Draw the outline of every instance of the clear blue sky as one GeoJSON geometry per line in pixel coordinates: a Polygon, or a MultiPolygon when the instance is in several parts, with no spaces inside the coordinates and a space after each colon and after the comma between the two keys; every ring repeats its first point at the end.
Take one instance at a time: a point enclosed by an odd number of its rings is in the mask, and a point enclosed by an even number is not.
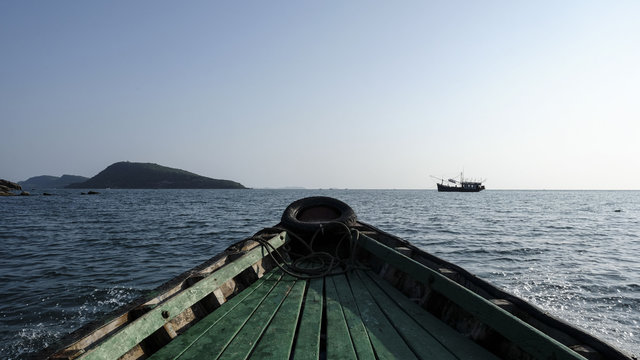
{"type": "Polygon", "coordinates": [[[19,182],[35,175],[95,175],[111,163],[123,160],[149,162],[185,169],[205,176],[235,180],[251,187],[302,186],[312,188],[436,188],[429,175],[451,176],[463,169],[468,176],[487,179],[488,189],[640,189],[640,1],[577,1],[192,1],[1,1],[0,11],[0,177],[19,182]]]}

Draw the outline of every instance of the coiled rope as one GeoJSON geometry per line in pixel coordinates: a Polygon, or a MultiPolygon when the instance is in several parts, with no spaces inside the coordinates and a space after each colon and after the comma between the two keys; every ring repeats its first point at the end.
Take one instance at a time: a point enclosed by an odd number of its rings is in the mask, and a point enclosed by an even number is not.
{"type": "Polygon", "coordinates": [[[298,258],[290,263],[286,259],[276,248],[263,238],[259,237],[253,238],[267,249],[270,256],[276,265],[285,273],[300,279],[309,279],[320,278],[325,276],[343,274],[353,269],[363,267],[356,262],[355,256],[355,252],[360,235],[360,233],[357,229],[353,229],[341,222],[328,222],[322,225],[316,230],[308,243],[300,236],[284,228],[276,227],[264,230],[286,231],[292,238],[300,243],[308,250],[308,254],[298,254],[291,251],[289,246],[288,252],[298,258]],[[325,229],[326,225],[337,225],[340,230],[336,233],[341,236],[336,245],[334,254],[324,251],[317,251],[313,250],[313,245],[316,239],[320,234],[325,235],[325,229]],[[348,249],[349,253],[347,258],[343,259],[339,256],[338,252],[344,241],[348,241],[348,249]],[[274,253],[277,254],[280,260],[275,258],[274,253]]]}

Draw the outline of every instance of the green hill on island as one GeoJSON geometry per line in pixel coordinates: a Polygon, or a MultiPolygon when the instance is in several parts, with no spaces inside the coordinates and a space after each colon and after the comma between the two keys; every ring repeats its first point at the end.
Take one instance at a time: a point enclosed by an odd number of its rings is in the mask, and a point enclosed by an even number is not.
{"type": "Polygon", "coordinates": [[[81,176],[71,175],[63,175],[60,177],[45,175],[32,177],[24,181],[18,182],[22,187],[26,189],[31,189],[35,188],[40,189],[49,189],[64,188],[68,185],[85,181],[89,179],[89,178],[81,176]]]}
{"type": "Polygon", "coordinates": [[[86,181],[68,185],[67,188],[99,188],[142,189],[246,189],[243,185],[234,181],[215,179],[202,176],[182,170],[163,166],[151,163],[118,162],[109,166],[98,174],[86,181]]]}

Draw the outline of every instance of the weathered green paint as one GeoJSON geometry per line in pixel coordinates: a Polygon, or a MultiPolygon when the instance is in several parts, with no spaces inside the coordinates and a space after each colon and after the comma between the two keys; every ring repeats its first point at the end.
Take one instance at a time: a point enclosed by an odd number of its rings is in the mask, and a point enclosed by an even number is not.
{"type": "MultiPolygon", "coordinates": [[[[382,291],[388,295],[390,299],[412,319],[441,344],[455,354],[459,359],[480,360],[497,360],[497,357],[482,347],[453,329],[410,300],[398,290],[393,287],[383,279],[376,275],[370,272],[360,272],[361,277],[368,276],[373,282],[377,284],[382,291]]],[[[369,289],[369,284],[365,281],[369,289]]],[[[377,294],[376,298],[381,295],[377,294]]],[[[372,292],[376,292],[375,288],[372,292]]]]}
{"type": "Polygon", "coordinates": [[[564,359],[585,359],[567,347],[485,299],[433,270],[394,250],[365,235],[361,235],[359,241],[360,246],[385,262],[410,275],[452,301],[473,315],[530,354],[538,358],[563,360],[564,359]]]}
{"type": "MultiPolygon", "coordinates": [[[[244,270],[265,256],[269,252],[259,245],[234,261],[224,266],[205,278],[155,308],[107,339],[97,347],[83,355],[81,359],[116,359],[123,355],[176,316],[209,294],[227,281],[238,275],[244,270]],[[167,317],[162,315],[169,313],[167,317]]],[[[282,246],[287,238],[284,232],[267,241],[276,248],[282,246]]]]}
{"type": "Polygon", "coordinates": [[[309,280],[304,304],[304,308],[300,319],[294,354],[294,360],[317,360],[320,355],[320,338],[322,317],[323,305],[323,278],[309,280]]]}
{"type": "MultiPolygon", "coordinates": [[[[288,294],[296,281],[290,276],[286,274],[256,309],[249,319],[225,349],[220,356],[226,359],[246,359],[252,350],[288,294]]],[[[203,358],[200,353],[199,359],[203,358]]]]}
{"type": "MultiPolygon", "coordinates": [[[[285,276],[281,279],[281,272],[276,270],[257,281],[155,354],[152,359],[184,359],[217,358],[244,359],[251,355],[255,358],[288,358],[293,345],[295,359],[317,359],[320,355],[320,336],[323,302],[326,303],[327,335],[327,359],[354,359],[376,357],[380,359],[395,358],[412,359],[417,355],[422,358],[451,358],[446,349],[450,349],[457,358],[490,360],[496,358],[425,311],[377,276],[359,271],[348,275],[329,276],[324,279],[325,296],[323,300],[323,279],[304,281],[285,276]],[[306,297],[303,289],[308,282],[306,297]],[[300,313],[303,300],[305,309],[300,313]]],[[[387,263],[408,274],[455,303],[535,357],[559,359],[585,359],[568,348],[474,293],[429,268],[362,234],[358,244],[387,263]]],[[[266,249],[257,247],[156,307],[82,356],[83,359],[117,359],[176,316],[246,269],[266,255],[266,249]]],[[[287,241],[285,233],[268,240],[277,249],[287,241]]]]}
{"type": "Polygon", "coordinates": [[[266,329],[251,355],[251,359],[288,359],[290,356],[294,340],[295,331],[300,313],[306,282],[298,279],[277,312],[273,319],[266,329]]]}
{"type": "Polygon", "coordinates": [[[325,277],[325,293],[327,328],[327,340],[326,344],[327,348],[327,359],[357,359],[356,354],[349,333],[348,328],[335,286],[332,277],[325,277]]]}
{"type": "Polygon", "coordinates": [[[273,290],[279,283],[281,276],[281,272],[278,272],[278,276],[273,278],[255,291],[236,306],[232,312],[225,316],[214,326],[209,329],[202,336],[180,355],[179,359],[184,360],[196,360],[204,357],[209,358],[217,358],[226,348],[236,335],[249,320],[257,308],[273,290]]]}
{"type": "Polygon", "coordinates": [[[426,331],[411,317],[391,299],[374,283],[361,271],[358,271],[349,279],[359,279],[370,293],[380,308],[385,314],[394,327],[416,355],[419,359],[431,359],[454,360],[457,359],[452,353],[426,331]]]}
{"type": "Polygon", "coordinates": [[[416,357],[407,344],[394,328],[360,280],[355,274],[349,273],[348,277],[354,296],[358,299],[357,306],[364,324],[368,332],[373,348],[378,359],[416,359],[416,357]]]}
{"type": "MultiPolygon", "coordinates": [[[[257,305],[269,292],[275,285],[283,273],[276,268],[256,281],[250,286],[225,303],[219,308],[197,323],[150,357],[151,360],[166,359],[176,359],[202,338],[210,335],[211,333],[216,334],[216,330],[211,330],[222,321],[236,321],[240,316],[240,312],[253,310],[251,303],[257,305]]],[[[231,339],[231,333],[228,340],[225,344],[219,345],[221,353],[224,347],[231,339]]],[[[215,345],[209,343],[209,349],[214,352],[215,345]]],[[[227,325],[219,325],[222,327],[227,325]]]]}
{"type": "Polygon", "coordinates": [[[350,286],[345,275],[332,276],[343,311],[354,347],[358,358],[361,359],[371,359],[375,358],[372,346],[366,329],[361,318],[350,286]]]}

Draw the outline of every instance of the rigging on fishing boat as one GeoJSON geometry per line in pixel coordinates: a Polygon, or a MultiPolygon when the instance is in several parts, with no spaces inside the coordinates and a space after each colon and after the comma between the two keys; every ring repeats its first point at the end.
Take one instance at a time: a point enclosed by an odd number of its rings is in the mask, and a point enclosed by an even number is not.
{"type": "Polygon", "coordinates": [[[445,184],[444,178],[440,178],[432,175],[431,177],[435,179],[441,181],[435,185],[437,185],[437,190],[440,192],[478,192],[485,189],[485,187],[482,183],[487,180],[464,179],[464,172],[461,172],[459,176],[459,181],[455,178],[448,178],[446,181],[455,185],[451,185],[445,184]]]}

